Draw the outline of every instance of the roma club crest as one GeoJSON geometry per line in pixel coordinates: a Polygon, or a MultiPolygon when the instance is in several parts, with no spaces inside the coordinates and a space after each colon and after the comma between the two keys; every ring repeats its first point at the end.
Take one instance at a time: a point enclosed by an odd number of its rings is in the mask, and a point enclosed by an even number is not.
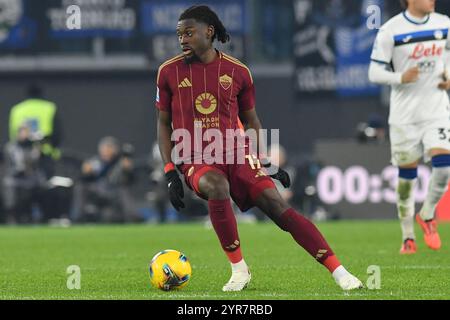
{"type": "Polygon", "coordinates": [[[232,78],[226,74],[225,74],[220,77],[219,78],[219,82],[222,87],[224,90],[228,90],[231,87],[232,83],[232,78]]]}

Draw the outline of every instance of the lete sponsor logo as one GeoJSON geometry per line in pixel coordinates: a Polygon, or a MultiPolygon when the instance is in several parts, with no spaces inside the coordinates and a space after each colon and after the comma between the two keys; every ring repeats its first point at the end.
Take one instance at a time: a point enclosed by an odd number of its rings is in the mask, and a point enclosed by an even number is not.
{"type": "Polygon", "coordinates": [[[422,43],[418,43],[415,47],[412,54],[408,57],[411,59],[417,60],[425,57],[429,57],[442,56],[444,50],[443,46],[439,46],[434,43],[434,44],[430,46],[426,46],[422,43]]]}

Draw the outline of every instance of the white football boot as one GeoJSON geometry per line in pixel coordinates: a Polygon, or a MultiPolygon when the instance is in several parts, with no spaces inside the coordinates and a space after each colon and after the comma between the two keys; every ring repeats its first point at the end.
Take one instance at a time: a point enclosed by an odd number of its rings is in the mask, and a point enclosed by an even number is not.
{"type": "Polygon", "coordinates": [[[335,281],[343,290],[348,291],[358,289],[360,289],[364,287],[361,281],[350,273],[347,274],[339,278],[340,279],[335,281]]]}
{"type": "Polygon", "coordinates": [[[251,279],[251,274],[249,270],[245,271],[247,272],[233,272],[231,277],[229,281],[224,285],[222,291],[227,292],[234,292],[241,291],[247,287],[251,279]]]}

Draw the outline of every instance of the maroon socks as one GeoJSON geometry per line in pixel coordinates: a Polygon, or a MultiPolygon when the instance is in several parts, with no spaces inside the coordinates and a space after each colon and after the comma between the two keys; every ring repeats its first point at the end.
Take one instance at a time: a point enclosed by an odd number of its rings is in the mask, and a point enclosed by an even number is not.
{"type": "Polygon", "coordinates": [[[285,231],[290,232],[295,241],[320,263],[324,265],[332,273],[340,264],[340,263],[324,238],[314,224],[291,208],[282,213],[281,222],[285,231]]]}
{"type": "Polygon", "coordinates": [[[242,260],[242,257],[236,219],[231,204],[230,199],[223,200],[209,200],[208,205],[210,218],[215,231],[218,237],[222,247],[231,263],[236,263],[242,260]]]}

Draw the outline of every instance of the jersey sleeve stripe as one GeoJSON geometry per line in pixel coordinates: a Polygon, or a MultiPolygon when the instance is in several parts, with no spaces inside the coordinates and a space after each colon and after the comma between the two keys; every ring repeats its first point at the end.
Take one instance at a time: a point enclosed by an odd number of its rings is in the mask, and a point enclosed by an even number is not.
{"type": "Polygon", "coordinates": [[[390,65],[390,63],[384,61],[373,59],[371,59],[371,61],[385,65],[390,65]]]}
{"type": "Polygon", "coordinates": [[[162,64],[161,65],[158,70],[157,79],[157,83],[159,83],[160,72],[161,72],[164,67],[171,64],[172,63],[176,62],[183,59],[185,55],[181,54],[173,58],[168,60],[162,64]]]}
{"type": "Polygon", "coordinates": [[[185,56],[182,54],[180,54],[168,60],[161,64],[164,65],[165,65],[169,63],[173,62],[173,61],[183,57],[185,56]]]}
{"type": "Polygon", "coordinates": [[[223,54],[223,58],[228,61],[233,63],[244,68],[248,71],[252,84],[253,82],[253,78],[250,69],[244,64],[238,60],[232,57],[225,54],[223,54]]]}

